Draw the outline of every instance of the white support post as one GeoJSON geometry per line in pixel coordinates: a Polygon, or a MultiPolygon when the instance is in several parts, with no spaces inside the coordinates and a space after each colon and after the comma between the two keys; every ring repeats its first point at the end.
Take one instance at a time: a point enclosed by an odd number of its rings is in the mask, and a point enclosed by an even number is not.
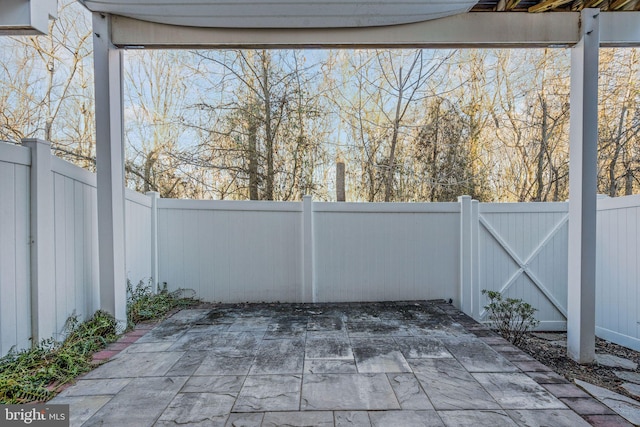
{"type": "Polygon", "coordinates": [[[151,191],[145,194],[151,198],[151,283],[152,283],[154,292],[157,292],[159,282],[158,271],[158,201],[160,197],[159,192],[151,191]]]}
{"type": "Polygon", "coordinates": [[[475,319],[479,321],[481,312],[480,301],[481,301],[480,296],[481,293],[479,279],[479,202],[476,200],[472,200],[471,207],[471,264],[471,289],[472,307],[471,316],[475,319]]]}
{"type": "Polygon", "coordinates": [[[599,31],[599,19],[600,11],[596,9],[584,9],[581,14],[580,39],[571,52],[570,134],[570,193],[569,204],[568,295],[568,356],[580,363],[592,363],[595,358],[595,310],[597,181],[598,97],[599,31]]]}
{"type": "Polygon", "coordinates": [[[313,203],[311,195],[304,195],[303,200],[302,237],[303,261],[302,302],[316,302],[316,291],[313,276],[313,203]]]}
{"type": "Polygon", "coordinates": [[[37,139],[23,139],[22,143],[31,149],[30,203],[31,207],[30,217],[31,237],[31,294],[32,344],[36,345],[43,339],[54,337],[56,320],[55,305],[55,264],[53,174],[51,168],[50,142],[37,139]]]}
{"type": "Polygon", "coordinates": [[[110,15],[93,13],[93,22],[96,136],[98,220],[99,259],[100,281],[100,308],[113,314],[121,326],[126,324],[126,286],[125,247],[125,212],[124,167],[122,84],[122,53],[111,44],[110,35],[110,15]]]}
{"type": "Polygon", "coordinates": [[[473,267],[472,256],[472,198],[469,196],[461,196],[457,199],[460,204],[460,290],[459,288],[460,295],[459,308],[468,315],[472,315],[472,271],[473,267]]]}

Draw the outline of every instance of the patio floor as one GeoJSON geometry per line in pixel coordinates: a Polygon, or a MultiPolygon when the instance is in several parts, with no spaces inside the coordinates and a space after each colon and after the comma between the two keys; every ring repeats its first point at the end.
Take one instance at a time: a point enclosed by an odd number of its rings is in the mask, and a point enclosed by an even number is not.
{"type": "Polygon", "coordinates": [[[451,306],[440,302],[305,305],[292,304],[223,305],[212,309],[182,310],[139,338],[134,335],[129,346],[49,402],[70,404],[71,426],[173,426],[177,425],[230,426],[479,426],[566,426],[597,425],[621,420],[605,407],[571,384],[451,306]]]}

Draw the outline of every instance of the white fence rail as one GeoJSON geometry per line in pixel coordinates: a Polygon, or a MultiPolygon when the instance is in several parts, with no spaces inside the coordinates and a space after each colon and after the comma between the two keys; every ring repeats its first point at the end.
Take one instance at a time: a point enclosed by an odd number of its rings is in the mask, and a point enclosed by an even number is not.
{"type": "MultiPolygon", "coordinates": [[[[303,202],[248,202],[172,200],[126,191],[126,261],[130,281],[168,282],[169,288],[190,287],[204,300],[227,302],[375,301],[380,300],[451,299],[466,312],[481,321],[485,302],[480,293],[481,289],[499,290],[507,296],[524,299],[537,307],[542,329],[566,329],[567,285],[567,203],[481,204],[463,196],[458,203],[400,203],[380,204],[303,202]]],[[[43,337],[48,318],[53,336],[60,332],[68,315],[88,316],[99,308],[96,183],[94,175],[53,157],[42,164],[32,161],[33,149],[0,143],[0,354],[6,353],[12,346],[26,347],[35,331],[43,337]],[[47,252],[53,261],[50,290],[38,280],[47,252]],[[53,228],[50,249],[32,228],[53,228]],[[40,168],[48,168],[51,179],[43,182],[40,168]],[[50,191],[51,198],[37,196],[50,191]]],[[[640,275],[640,196],[599,200],[596,321],[598,335],[640,350],[640,292],[637,287],[640,275]]]]}

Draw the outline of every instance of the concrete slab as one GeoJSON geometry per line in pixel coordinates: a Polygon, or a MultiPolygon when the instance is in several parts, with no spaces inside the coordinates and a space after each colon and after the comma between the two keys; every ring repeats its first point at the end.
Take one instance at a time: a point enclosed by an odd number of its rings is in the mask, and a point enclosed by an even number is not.
{"type": "Polygon", "coordinates": [[[245,377],[240,375],[223,375],[219,376],[204,376],[200,377],[196,376],[189,378],[181,391],[183,393],[210,393],[230,395],[236,397],[239,393],[245,379],[245,377]]]}
{"type": "Polygon", "coordinates": [[[401,409],[387,377],[385,374],[310,374],[304,376],[302,389],[301,410],[372,410],[401,409]]]}
{"type": "Polygon", "coordinates": [[[58,395],[59,397],[78,396],[115,395],[131,382],[132,378],[118,378],[116,379],[82,379],[77,381],[72,387],[68,388],[58,395]]]}
{"type": "Polygon", "coordinates": [[[184,354],[184,352],[154,352],[152,353],[124,353],[119,358],[112,359],[84,376],[84,379],[127,378],[164,376],[169,370],[184,354]]]}
{"type": "Polygon", "coordinates": [[[335,427],[367,427],[371,426],[370,418],[366,411],[334,411],[334,417],[335,427]]]}
{"type": "Polygon", "coordinates": [[[347,336],[315,338],[310,338],[306,340],[305,358],[310,359],[342,359],[353,360],[354,357],[350,342],[347,336]]]}
{"type": "Polygon", "coordinates": [[[100,426],[135,426],[139,427],[152,426],[176,395],[186,381],[188,377],[157,377],[153,378],[136,378],[82,425],[87,427],[100,426]]]}
{"type": "Polygon", "coordinates": [[[596,362],[601,365],[616,368],[626,369],[627,370],[634,371],[637,369],[638,365],[634,362],[630,360],[613,355],[609,354],[600,354],[596,353],[596,362]]]}
{"type": "Polygon", "coordinates": [[[371,425],[375,427],[386,427],[390,426],[397,427],[429,427],[444,426],[444,424],[435,410],[414,411],[406,410],[401,411],[384,411],[370,412],[369,416],[371,420],[371,425]]]}
{"type": "Polygon", "coordinates": [[[304,316],[282,316],[284,317],[274,319],[274,322],[268,325],[264,338],[265,339],[302,338],[306,335],[306,331],[308,322],[308,317],[304,316]]]}
{"type": "Polygon", "coordinates": [[[52,402],[70,402],[72,425],[217,425],[224,426],[305,425],[365,426],[374,425],[466,425],[494,427],[498,425],[580,425],[579,413],[594,420],[595,425],[625,425],[626,421],[549,370],[451,306],[417,302],[402,303],[296,304],[219,305],[213,310],[186,311],[164,321],[108,362],[80,380],[52,402]]]}
{"type": "Polygon", "coordinates": [[[472,375],[504,409],[566,409],[566,406],[548,391],[525,374],[521,373],[473,373],[472,375]]]}
{"type": "Polygon", "coordinates": [[[284,411],[296,411],[300,410],[301,375],[257,375],[247,377],[237,399],[233,408],[233,412],[261,412],[284,411]]]}
{"type": "Polygon", "coordinates": [[[408,327],[397,322],[369,321],[357,321],[348,323],[347,331],[350,337],[366,337],[389,336],[413,336],[408,327]]]}
{"type": "Polygon", "coordinates": [[[620,416],[618,415],[586,415],[585,418],[592,426],[599,427],[634,427],[634,425],[630,423],[620,416]]]}
{"type": "Polygon", "coordinates": [[[229,416],[225,427],[261,427],[263,418],[264,418],[264,413],[231,413],[229,416]]]}
{"type": "Polygon", "coordinates": [[[178,393],[174,398],[155,424],[155,426],[173,426],[178,425],[201,426],[224,426],[227,420],[228,416],[235,401],[235,397],[211,393],[178,393]]]}
{"type": "Polygon", "coordinates": [[[387,374],[390,383],[396,395],[396,397],[400,405],[403,410],[420,410],[433,409],[432,405],[424,391],[416,378],[413,374],[387,374]]]}
{"type": "Polygon", "coordinates": [[[426,358],[450,358],[454,356],[447,350],[439,339],[432,337],[394,337],[397,347],[407,359],[426,358]]]}
{"type": "Polygon", "coordinates": [[[213,339],[218,335],[212,335],[207,333],[187,331],[177,340],[171,346],[168,350],[171,351],[210,351],[216,349],[216,344],[213,339]]]}
{"type": "Polygon", "coordinates": [[[210,353],[203,351],[186,351],[182,357],[174,364],[166,374],[168,376],[188,376],[193,375],[205,359],[210,353]]]}
{"type": "Polygon", "coordinates": [[[338,331],[345,331],[344,322],[343,317],[333,316],[314,316],[309,319],[307,327],[307,331],[333,332],[338,331]]]}
{"type": "Polygon", "coordinates": [[[193,375],[198,376],[227,375],[247,375],[252,365],[254,358],[253,356],[246,357],[234,355],[227,355],[216,353],[214,354],[208,354],[196,369],[193,375]]]}
{"type": "Polygon", "coordinates": [[[305,350],[304,341],[301,339],[282,339],[280,340],[264,340],[256,355],[249,373],[250,375],[269,374],[302,374],[305,350]]]}
{"type": "Polygon", "coordinates": [[[172,342],[147,342],[139,343],[141,342],[136,342],[127,347],[125,351],[130,353],[151,352],[159,352],[168,351],[171,346],[174,345],[172,342]]]}
{"type": "Polygon", "coordinates": [[[304,362],[304,366],[303,373],[308,374],[339,373],[343,373],[348,374],[353,373],[357,373],[357,370],[355,360],[347,360],[341,359],[337,360],[327,359],[306,359],[304,362]]]}
{"type": "Polygon", "coordinates": [[[229,355],[236,357],[247,357],[256,355],[261,344],[265,332],[245,331],[240,331],[238,332],[226,332],[218,335],[212,336],[212,343],[210,352],[226,356],[229,355]]]}
{"type": "Polygon", "coordinates": [[[488,345],[476,338],[458,337],[452,338],[441,338],[444,344],[451,354],[470,372],[517,372],[518,368],[501,355],[495,351],[488,345]]]}
{"type": "Polygon", "coordinates": [[[80,427],[114,397],[112,396],[100,396],[88,395],[86,396],[58,396],[50,401],[51,404],[68,404],[70,408],[69,421],[69,427],[80,427]]]}
{"type": "Polygon", "coordinates": [[[161,323],[164,325],[171,324],[188,324],[190,325],[196,323],[207,316],[211,310],[209,309],[191,309],[187,310],[182,310],[174,314],[161,323]]]}
{"type": "Polygon", "coordinates": [[[516,427],[517,425],[508,415],[505,411],[499,410],[492,411],[484,410],[478,410],[474,411],[466,410],[454,410],[452,411],[441,411],[437,413],[441,418],[445,426],[450,427],[494,427],[498,426],[503,427],[516,427]]]}
{"type": "Polygon", "coordinates": [[[640,400],[640,384],[632,383],[624,383],[619,386],[622,388],[637,399],[640,400]]]}
{"type": "Polygon", "coordinates": [[[640,384],[640,373],[636,372],[622,371],[614,371],[614,374],[619,378],[625,381],[632,382],[630,383],[640,384]]]}
{"type": "Polygon", "coordinates": [[[310,411],[306,412],[266,412],[262,423],[262,427],[307,427],[311,426],[318,427],[334,427],[334,422],[333,413],[330,411],[310,411]]]}
{"type": "Polygon", "coordinates": [[[463,366],[453,359],[412,359],[411,361],[416,377],[436,410],[454,410],[465,409],[486,410],[500,409],[500,405],[495,400],[476,380],[463,366]]]}
{"type": "Polygon", "coordinates": [[[397,348],[395,342],[391,337],[384,339],[364,339],[361,337],[352,339],[353,351],[357,368],[359,373],[377,373],[400,372],[411,372],[411,369],[403,355],[397,348]]]}
{"type": "Polygon", "coordinates": [[[587,427],[591,425],[574,412],[568,409],[566,410],[507,410],[507,413],[518,425],[532,427],[545,427],[549,426],[558,427],[587,427]]]}
{"type": "Polygon", "coordinates": [[[631,423],[636,425],[640,425],[640,402],[609,390],[598,386],[593,385],[583,381],[575,380],[576,384],[611,409],[631,423]]]}
{"type": "Polygon", "coordinates": [[[381,354],[380,354],[374,349],[367,347],[356,347],[354,351],[357,369],[359,373],[377,373],[400,372],[411,372],[411,369],[406,360],[400,351],[394,350],[381,354]]]}
{"type": "Polygon", "coordinates": [[[228,332],[261,332],[263,333],[267,331],[268,327],[272,320],[270,317],[252,316],[253,317],[248,317],[236,319],[228,328],[228,332]]]}
{"type": "Polygon", "coordinates": [[[157,326],[148,333],[136,341],[137,343],[158,342],[174,342],[189,329],[189,325],[185,324],[166,324],[162,323],[157,326]]]}

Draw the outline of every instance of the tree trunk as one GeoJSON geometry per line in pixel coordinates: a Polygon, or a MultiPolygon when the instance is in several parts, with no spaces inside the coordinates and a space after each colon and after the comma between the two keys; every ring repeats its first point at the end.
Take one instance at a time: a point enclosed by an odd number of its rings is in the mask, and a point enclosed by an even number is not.
{"type": "Polygon", "coordinates": [[[265,115],[264,119],[265,123],[265,141],[267,170],[266,179],[266,185],[264,197],[267,200],[273,200],[274,196],[274,136],[272,133],[272,121],[271,100],[269,84],[269,59],[266,51],[262,51],[262,68],[263,76],[262,87],[265,106],[265,115]]]}
{"type": "Polygon", "coordinates": [[[257,127],[256,120],[252,113],[250,112],[248,128],[248,139],[249,163],[248,167],[249,177],[249,196],[250,200],[259,200],[258,186],[259,184],[258,173],[258,164],[257,141],[257,127]]]}
{"type": "Polygon", "coordinates": [[[399,128],[401,118],[401,114],[403,95],[403,90],[402,67],[400,67],[398,80],[399,84],[399,90],[393,127],[393,132],[392,136],[386,182],[385,197],[385,202],[389,202],[391,199],[393,188],[393,180],[395,167],[395,152],[397,144],[399,128]]]}

